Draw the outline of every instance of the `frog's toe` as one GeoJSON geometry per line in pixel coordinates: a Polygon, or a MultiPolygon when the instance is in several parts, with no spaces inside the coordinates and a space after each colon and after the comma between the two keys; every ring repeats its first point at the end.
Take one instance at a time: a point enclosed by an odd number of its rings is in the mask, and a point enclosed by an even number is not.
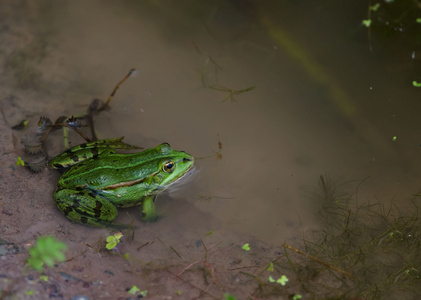
{"type": "Polygon", "coordinates": [[[148,214],[143,211],[142,210],[141,219],[144,222],[156,222],[158,220],[159,216],[155,211],[152,215],[151,213],[148,214]]]}

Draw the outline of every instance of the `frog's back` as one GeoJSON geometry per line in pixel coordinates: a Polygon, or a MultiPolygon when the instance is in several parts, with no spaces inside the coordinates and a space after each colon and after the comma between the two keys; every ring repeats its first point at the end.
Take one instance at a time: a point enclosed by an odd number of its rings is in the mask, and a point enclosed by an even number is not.
{"type": "Polygon", "coordinates": [[[74,166],[65,173],[59,180],[59,185],[63,187],[86,187],[94,189],[100,189],[115,184],[132,181],[140,181],[145,178],[154,174],[159,170],[159,162],[167,158],[163,155],[158,155],[152,151],[148,151],[151,153],[143,153],[142,158],[139,160],[139,153],[129,154],[108,154],[105,158],[99,157],[82,162],[74,166]]]}

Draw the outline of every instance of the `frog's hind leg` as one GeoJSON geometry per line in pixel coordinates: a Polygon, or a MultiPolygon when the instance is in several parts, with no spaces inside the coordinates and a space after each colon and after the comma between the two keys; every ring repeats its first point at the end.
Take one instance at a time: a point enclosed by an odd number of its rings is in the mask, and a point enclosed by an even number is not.
{"type": "Polygon", "coordinates": [[[117,217],[118,213],[117,209],[113,204],[103,197],[100,196],[91,191],[82,189],[78,190],[62,189],[56,191],[53,195],[54,202],[57,206],[67,218],[74,222],[86,225],[103,227],[104,225],[109,224],[117,217]]]}

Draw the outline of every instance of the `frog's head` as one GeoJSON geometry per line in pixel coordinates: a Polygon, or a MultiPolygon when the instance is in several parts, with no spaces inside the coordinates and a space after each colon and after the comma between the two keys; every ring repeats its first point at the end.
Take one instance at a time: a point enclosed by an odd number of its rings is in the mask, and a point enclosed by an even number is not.
{"type": "Polygon", "coordinates": [[[178,180],[189,172],[193,168],[194,164],[194,157],[182,151],[173,150],[168,143],[163,143],[154,148],[159,154],[159,156],[163,158],[159,160],[158,172],[154,176],[154,182],[160,186],[160,189],[164,189],[178,180]]]}

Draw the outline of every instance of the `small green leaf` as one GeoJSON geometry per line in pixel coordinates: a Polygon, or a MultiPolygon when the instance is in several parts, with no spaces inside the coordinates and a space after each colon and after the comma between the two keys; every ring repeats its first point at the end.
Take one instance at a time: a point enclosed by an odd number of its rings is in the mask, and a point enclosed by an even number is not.
{"type": "Polygon", "coordinates": [[[228,293],[224,293],[224,295],[223,295],[225,300],[236,300],[236,297],[228,293]]]}
{"type": "Polygon", "coordinates": [[[205,234],[205,236],[209,236],[213,233],[215,229],[212,229],[212,230],[205,234]]]}
{"type": "Polygon", "coordinates": [[[37,238],[36,244],[29,248],[29,257],[27,261],[30,266],[34,269],[38,271],[42,271],[44,264],[50,267],[54,266],[56,260],[57,261],[61,262],[65,261],[65,255],[61,252],[67,249],[66,244],[58,241],[52,236],[46,236],[37,238]]]}
{"type": "Polygon", "coordinates": [[[270,272],[272,272],[274,269],[272,261],[269,265],[268,269],[266,269],[270,272]]]}
{"type": "Polygon", "coordinates": [[[106,249],[111,250],[117,246],[117,243],[114,241],[109,241],[106,245],[106,249]]]}
{"type": "Polygon", "coordinates": [[[251,250],[250,249],[249,243],[247,243],[243,245],[242,248],[243,250],[247,251],[251,250]]]}
{"type": "Polygon", "coordinates": [[[140,295],[143,297],[146,297],[148,293],[148,291],[146,290],[142,291],[140,291],[140,295]]]}
{"type": "Polygon", "coordinates": [[[121,232],[118,232],[113,235],[117,241],[121,241],[120,240],[123,235],[121,232]]]}
{"type": "Polygon", "coordinates": [[[109,250],[115,248],[120,241],[120,240],[123,235],[121,232],[118,232],[113,235],[106,238],[106,243],[107,241],[106,248],[109,250]]]}
{"type": "Polygon", "coordinates": [[[370,19],[365,19],[367,20],[363,20],[362,23],[366,28],[367,26],[367,28],[371,26],[371,24],[372,20],[370,19]]]}
{"type": "Polygon", "coordinates": [[[393,136],[392,140],[394,143],[397,139],[397,136],[393,136]]]}
{"type": "Polygon", "coordinates": [[[46,256],[43,258],[44,262],[47,266],[52,267],[54,266],[54,259],[52,258],[52,254],[51,256],[46,256]]]}
{"type": "Polygon", "coordinates": [[[369,7],[371,11],[377,11],[380,6],[380,3],[377,3],[369,7]]]}
{"type": "Polygon", "coordinates": [[[34,269],[38,271],[42,271],[43,269],[43,261],[37,258],[38,259],[33,258],[29,258],[28,260],[28,264],[34,269]]]}
{"type": "Polygon", "coordinates": [[[177,292],[178,293],[176,294],[180,296],[182,293],[179,289],[177,292]]]}
{"type": "Polygon", "coordinates": [[[412,83],[414,87],[421,87],[421,83],[418,83],[418,82],[414,80],[412,83]]]}
{"type": "Polygon", "coordinates": [[[285,283],[289,281],[289,280],[286,275],[282,275],[281,278],[277,279],[277,281],[275,282],[282,284],[280,285],[284,286],[287,284],[285,283]]]}
{"type": "Polygon", "coordinates": [[[141,290],[135,285],[133,286],[132,286],[128,292],[130,294],[134,295],[141,290]]]}
{"type": "Polygon", "coordinates": [[[417,18],[416,21],[417,23],[421,23],[421,18],[417,18]]]}
{"type": "Polygon", "coordinates": [[[25,166],[25,162],[20,158],[22,157],[18,157],[17,162],[16,161],[17,166],[25,166]]]}
{"type": "Polygon", "coordinates": [[[42,280],[46,282],[48,282],[49,278],[48,276],[44,275],[40,275],[40,280],[42,280]]]}
{"type": "Polygon", "coordinates": [[[295,294],[293,297],[293,300],[301,299],[302,297],[303,296],[299,294],[295,294]]]}
{"type": "Polygon", "coordinates": [[[29,296],[33,295],[34,294],[34,290],[27,290],[29,291],[25,291],[25,294],[29,296]]]}
{"type": "Polygon", "coordinates": [[[281,278],[279,278],[276,280],[271,276],[268,277],[268,281],[272,283],[274,283],[275,282],[280,284],[284,286],[289,280],[286,275],[282,275],[281,278]]]}

